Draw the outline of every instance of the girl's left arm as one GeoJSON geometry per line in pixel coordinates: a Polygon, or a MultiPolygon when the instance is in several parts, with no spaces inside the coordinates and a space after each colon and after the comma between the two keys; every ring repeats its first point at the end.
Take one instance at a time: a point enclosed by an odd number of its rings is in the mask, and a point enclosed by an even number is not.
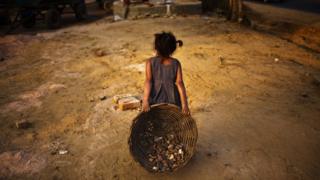
{"type": "Polygon", "coordinates": [[[188,105],[186,91],[183,80],[181,64],[179,63],[177,71],[176,83],[179,93],[182,105],[182,112],[185,114],[190,115],[190,111],[188,105]]]}

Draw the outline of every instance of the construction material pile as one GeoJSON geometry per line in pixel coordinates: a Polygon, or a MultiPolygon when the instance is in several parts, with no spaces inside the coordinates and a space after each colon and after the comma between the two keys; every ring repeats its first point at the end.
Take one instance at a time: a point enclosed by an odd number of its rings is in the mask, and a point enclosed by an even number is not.
{"type": "Polygon", "coordinates": [[[146,149],[147,147],[147,154],[149,163],[152,165],[152,170],[157,172],[161,172],[172,171],[177,167],[182,164],[183,164],[184,160],[185,160],[184,155],[185,152],[183,143],[181,143],[176,135],[172,134],[171,133],[164,136],[154,136],[153,134],[154,126],[153,124],[150,120],[147,125],[147,130],[143,133],[140,134],[141,143],[146,149]]]}

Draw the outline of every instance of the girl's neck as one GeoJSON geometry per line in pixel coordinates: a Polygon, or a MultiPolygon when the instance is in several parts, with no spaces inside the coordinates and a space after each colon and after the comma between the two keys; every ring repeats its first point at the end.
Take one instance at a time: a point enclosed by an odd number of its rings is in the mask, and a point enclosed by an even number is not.
{"type": "Polygon", "coordinates": [[[173,58],[169,57],[160,57],[161,59],[161,64],[166,65],[170,65],[172,63],[171,60],[173,58]]]}

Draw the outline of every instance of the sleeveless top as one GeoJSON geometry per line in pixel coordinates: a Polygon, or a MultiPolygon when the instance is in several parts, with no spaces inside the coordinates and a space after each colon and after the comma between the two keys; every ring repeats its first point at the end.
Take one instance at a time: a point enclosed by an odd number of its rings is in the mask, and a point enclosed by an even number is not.
{"type": "Polygon", "coordinates": [[[172,59],[172,60],[171,64],[167,65],[161,64],[161,58],[159,57],[152,57],[151,60],[152,83],[149,101],[150,105],[154,104],[165,103],[173,104],[178,106],[181,107],[181,101],[179,93],[177,87],[175,83],[176,82],[177,72],[179,65],[179,61],[176,59],[172,59]]]}

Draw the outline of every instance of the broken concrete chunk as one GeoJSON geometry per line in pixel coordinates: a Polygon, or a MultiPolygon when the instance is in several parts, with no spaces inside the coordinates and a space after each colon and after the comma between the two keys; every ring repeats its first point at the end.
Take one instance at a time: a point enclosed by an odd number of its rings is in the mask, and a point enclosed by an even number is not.
{"type": "Polygon", "coordinates": [[[141,105],[141,101],[135,97],[131,96],[131,97],[122,98],[118,101],[118,105],[119,109],[123,111],[124,110],[135,109],[140,107],[141,105]]]}
{"type": "Polygon", "coordinates": [[[16,127],[19,129],[26,129],[30,127],[31,125],[31,123],[26,120],[21,120],[16,122],[16,127]]]}

